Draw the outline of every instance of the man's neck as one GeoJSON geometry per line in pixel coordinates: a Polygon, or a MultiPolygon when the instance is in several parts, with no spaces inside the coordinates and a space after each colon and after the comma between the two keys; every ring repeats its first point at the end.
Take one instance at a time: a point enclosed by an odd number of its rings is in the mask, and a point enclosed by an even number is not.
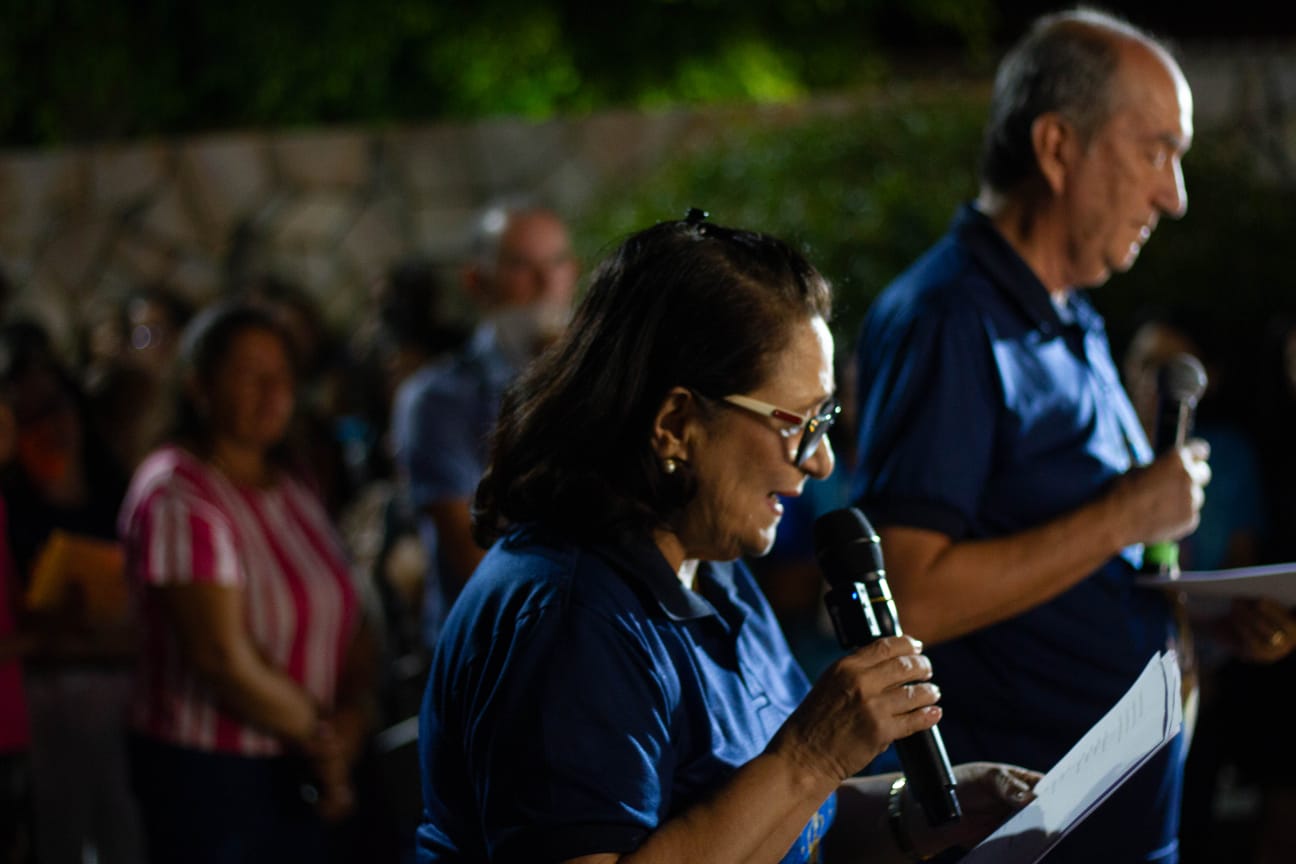
{"type": "Polygon", "coordinates": [[[241,485],[254,486],[267,486],[271,475],[270,464],[265,457],[265,453],[259,449],[243,446],[225,439],[218,439],[211,442],[207,460],[230,479],[241,485]]]}
{"type": "Polygon", "coordinates": [[[1064,304],[1074,288],[1062,276],[1061,256],[1057,251],[1061,242],[1046,209],[1017,197],[1006,196],[983,188],[975,203],[976,208],[988,217],[998,232],[1028,266],[1044,286],[1055,304],[1064,304]]]}

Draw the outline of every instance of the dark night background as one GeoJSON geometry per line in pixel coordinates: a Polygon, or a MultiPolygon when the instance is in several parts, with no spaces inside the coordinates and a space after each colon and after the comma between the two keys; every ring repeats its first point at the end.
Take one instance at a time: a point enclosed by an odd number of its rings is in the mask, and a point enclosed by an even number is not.
{"type": "MultiPolygon", "coordinates": [[[[507,114],[540,117],[619,106],[638,107],[790,98],[913,74],[988,74],[1002,50],[1033,16],[1056,4],[978,0],[660,0],[623,4],[568,0],[544,3],[504,0],[459,4],[413,0],[298,0],[177,3],[167,0],[0,0],[0,146],[31,147],[238,128],[422,122],[507,114]]],[[[1296,34],[1296,12],[1287,4],[1211,4],[1148,2],[1110,5],[1137,23],[1178,40],[1275,40],[1296,34]]]]}

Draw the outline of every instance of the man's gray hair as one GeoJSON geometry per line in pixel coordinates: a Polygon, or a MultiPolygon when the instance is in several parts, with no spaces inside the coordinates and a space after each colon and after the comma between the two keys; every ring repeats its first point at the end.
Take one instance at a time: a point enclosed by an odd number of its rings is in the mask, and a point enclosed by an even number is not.
{"type": "Polygon", "coordinates": [[[1119,60],[1119,39],[1137,39],[1170,58],[1171,52],[1154,37],[1118,17],[1093,8],[1083,7],[1040,17],[1004,57],[997,71],[983,144],[980,171],[983,186],[1005,195],[1039,174],[1030,131],[1036,118],[1054,111],[1073,124],[1086,145],[1109,117],[1114,106],[1112,85],[1119,60]]]}

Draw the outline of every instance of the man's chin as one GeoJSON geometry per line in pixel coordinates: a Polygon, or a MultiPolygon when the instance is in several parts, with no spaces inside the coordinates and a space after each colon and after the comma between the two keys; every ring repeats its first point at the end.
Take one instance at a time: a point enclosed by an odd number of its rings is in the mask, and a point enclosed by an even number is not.
{"type": "Polygon", "coordinates": [[[1132,244],[1125,259],[1109,269],[1116,272],[1123,273],[1131,269],[1140,256],[1142,244],[1132,244]]]}
{"type": "Polygon", "coordinates": [[[758,558],[766,556],[772,551],[776,538],[774,532],[769,532],[743,550],[742,556],[750,558],[758,558]]]}
{"type": "MultiPolygon", "coordinates": [[[[1089,289],[1100,287],[1108,281],[1113,274],[1113,268],[1109,267],[1104,267],[1076,281],[1075,288],[1089,289]]],[[[1124,271],[1116,268],[1119,273],[1124,271]]]]}
{"type": "Polygon", "coordinates": [[[1139,250],[1135,247],[1125,259],[1115,262],[1108,261],[1098,267],[1076,283],[1076,287],[1083,288],[1097,288],[1108,282],[1113,275],[1127,272],[1133,267],[1138,258],[1139,250]]]}

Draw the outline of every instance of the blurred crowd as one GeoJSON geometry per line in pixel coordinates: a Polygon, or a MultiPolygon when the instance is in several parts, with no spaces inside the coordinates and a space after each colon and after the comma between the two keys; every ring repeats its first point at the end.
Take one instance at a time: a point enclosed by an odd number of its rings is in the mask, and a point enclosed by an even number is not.
{"type": "Polygon", "coordinates": [[[579,272],[565,224],[545,206],[518,198],[485,209],[457,280],[428,259],[401,260],[372,287],[365,320],[330,328],[309,289],[273,273],[241,273],[215,301],[197,306],[163,283],[88,305],[70,326],[76,345],[59,345],[42,323],[4,309],[0,324],[0,862],[144,862],[221,860],[406,861],[420,810],[415,725],[429,651],[441,616],[480,554],[468,536],[469,508],[501,390],[566,322],[579,272]]]}

